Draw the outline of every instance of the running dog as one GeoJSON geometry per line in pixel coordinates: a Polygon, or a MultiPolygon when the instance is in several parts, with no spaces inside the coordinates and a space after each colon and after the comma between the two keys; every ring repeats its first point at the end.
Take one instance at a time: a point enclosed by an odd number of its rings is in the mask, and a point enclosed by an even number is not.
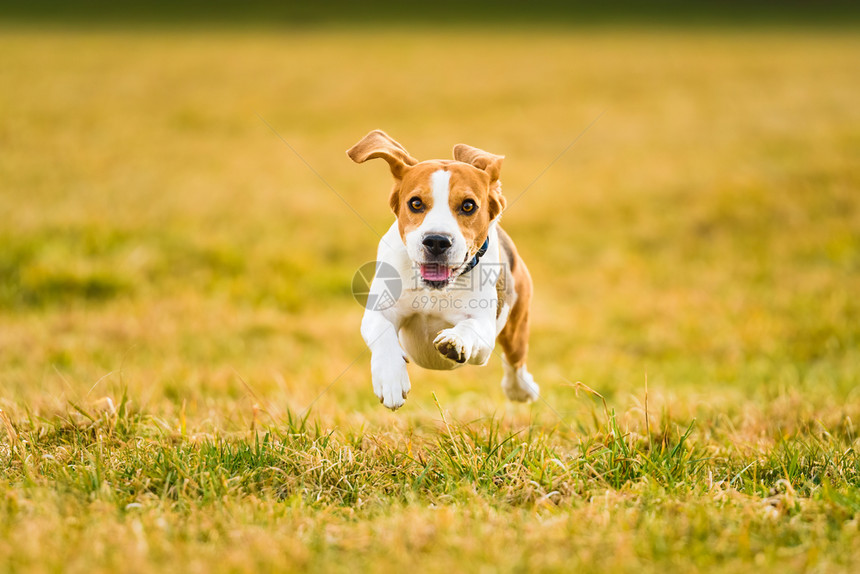
{"type": "Polygon", "coordinates": [[[486,365],[497,341],[502,348],[504,373],[501,385],[509,400],[525,402],[539,398],[539,387],[526,368],[529,328],[529,306],[533,288],[531,277],[512,240],[497,223],[506,205],[499,178],[503,157],[461,143],[453,147],[453,160],[415,160],[403,146],[382,131],[375,129],[346,152],[356,164],[379,157],[388,163],[394,182],[388,202],[397,219],[381,239],[377,255],[377,272],[370,286],[370,293],[381,295],[387,286],[380,278],[379,267],[385,264],[396,270],[402,285],[400,296],[386,305],[367,305],[360,331],[371,352],[371,374],[374,393],[387,408],[395,410],[403,406],[411,386],[406,363],[411,362],[428,369],[451,370],[466,364],[486,365]]]}

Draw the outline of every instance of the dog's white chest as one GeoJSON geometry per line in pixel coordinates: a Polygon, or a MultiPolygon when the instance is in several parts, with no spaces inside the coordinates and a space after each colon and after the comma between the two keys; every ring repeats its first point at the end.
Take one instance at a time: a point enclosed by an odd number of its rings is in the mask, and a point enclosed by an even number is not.
{"type": "Polygon", "coordinates": [[[433,344],[433,340],[440,331],[451,328],[454,324],[438,316],[416,314],[407,318],[398,333],[399,341],[411,361],[424,368],[436,370],[453,370],[463,365],[449,360],[440,354],[433,344]]]}
{"type": "Polygon", "coordinates": [[[475,304],[474,294],[466,291],[461,292],[455,291],[423,289],[406,289],[393,310],[399,340],[411,361],[424,368],[439,370],[450,370],[458,368],[461,364],[445,359],[434,346],[433,341],[439,332],[452,327],[470,315],[469,311],[475,304]]]}

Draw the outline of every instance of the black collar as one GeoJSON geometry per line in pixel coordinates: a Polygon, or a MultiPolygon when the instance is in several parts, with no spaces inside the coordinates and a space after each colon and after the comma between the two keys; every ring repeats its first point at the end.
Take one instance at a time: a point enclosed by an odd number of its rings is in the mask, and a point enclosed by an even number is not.
{"type": "Polygon", "coordinates": [[[460,275],[464,275],[472,270],[478,263],[480,259],[486,252],[488,248],[489,244],[489,236],[487,238],[479,249],[475,255],[470,261],[460,275]]]}

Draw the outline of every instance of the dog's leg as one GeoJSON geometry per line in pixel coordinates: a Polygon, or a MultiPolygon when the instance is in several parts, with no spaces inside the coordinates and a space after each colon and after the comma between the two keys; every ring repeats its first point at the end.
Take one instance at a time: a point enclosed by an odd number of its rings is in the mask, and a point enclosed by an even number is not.
{"type": "Polygon", "coordinates": [[[494,346],[494,326],[492,319],[482,320],[478,318],[469,318],[457,323],[454,327],[440,331],[434,340],[434,346],[444,356],[458,363],[467,363],[477,365],[483,365],[488,362],[494,346]]]}
{"type": "Polygon", "coordinates": [[[406,397],[411,387],[406,365],[405,353],[400,345],[395,327],[380,311],[367,309],[362,320],[361,331],[363,337],[371,351],[371,368],[372,382],[374,393],[387,408],[395,410],[403,406],[406,397]]]}
{"type": "Polygon", "coordinates": [[[503,355],[503,361],[504,373],[501,385],[506,395],[510,400],[520,402],[530,402],[538,399],[540,390],[532,375],[527,371],[525,362],[519,366],[514,366],[508,362],[506,355],[503,355]]]}
{"type": "Polygon", "coordinates": [[[526,367],[526,359],[528,351],[529,325],[529,307],[532,289],[531,279],[522,261],[518,260],[518,270],[521,275],[516,278],[516,286],[517,298],[512,308],[507,321],[497,339],[504,352],[503,363],[504,373],[501,385],[505,393],[510,400],[521,402],[528,402],[536,400],[539,396],[539,387],[526,367]]]}

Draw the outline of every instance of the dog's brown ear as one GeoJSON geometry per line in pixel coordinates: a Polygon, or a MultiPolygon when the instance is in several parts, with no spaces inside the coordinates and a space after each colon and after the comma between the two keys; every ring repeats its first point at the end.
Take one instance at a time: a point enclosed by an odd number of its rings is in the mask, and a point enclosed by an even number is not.
{"type": "Polygon", "coordinates": [[[393,176],[397,179],[401,179],[408,168],[419,162],[409,154],[404,147],[384,132],[380,130],[373,130],[346,152],[351,159],[357,163],[361,163],[374,158],[383,158],[389,165],[393,176]]]}
{"type": "Polygon", "coordinates": [[[496,155],[474,147],[464,144],[458,144],[454,146],[453,152],[455,160],[470,164],[488,173],[490,176],[491,183],[499,179],[501,167],[504,156],[496,155]]]}
{"type": "Polygon", "coordinates": [[[454,159],[471,165],[486,172],[490,176],[489,195],[489,214],[492,221],[506,208],[506,201],[502,193],[500,180],[499,182],[501,166],[505,156],[496,155],[465,144],[456,144],[453,150],[454,159]]]}

